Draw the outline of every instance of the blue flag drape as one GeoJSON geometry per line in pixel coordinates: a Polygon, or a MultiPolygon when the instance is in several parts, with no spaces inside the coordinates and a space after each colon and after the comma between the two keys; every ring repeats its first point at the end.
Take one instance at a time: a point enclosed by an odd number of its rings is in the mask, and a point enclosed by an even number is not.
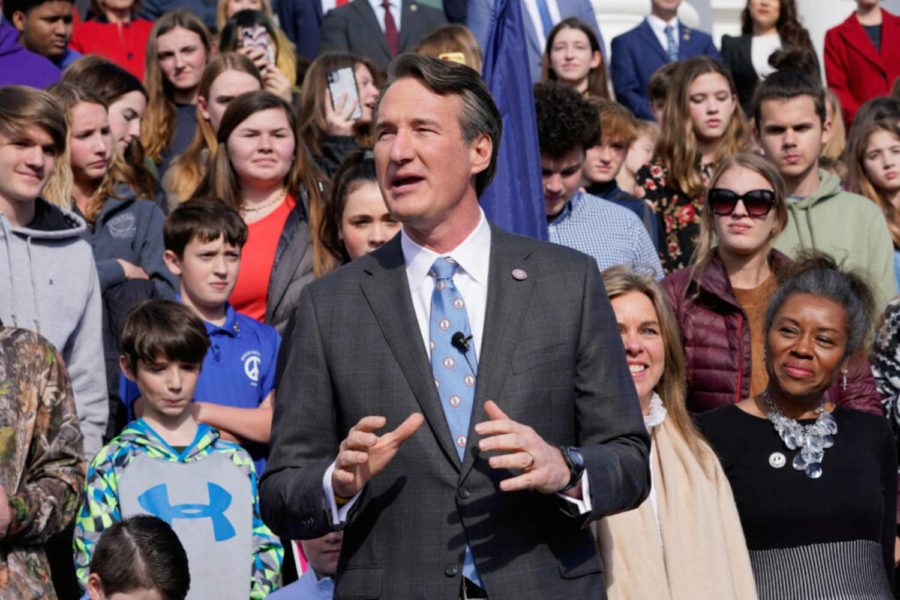
{"type": "Polygon", "coordinates": [[[548,238],[541,177],[539,144],[536,125],[534,103],[520,0],[495,0],[488,36],[485,44],[483,76],[492,93],[502,118],[503,126],[496,176],[480,199],[487,218],[500,227],[511,232],[544,240],[548,238]]]}

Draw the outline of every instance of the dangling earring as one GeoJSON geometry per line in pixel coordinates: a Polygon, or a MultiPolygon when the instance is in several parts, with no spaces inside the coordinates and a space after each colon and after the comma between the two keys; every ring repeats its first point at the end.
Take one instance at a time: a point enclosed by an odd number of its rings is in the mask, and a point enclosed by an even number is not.
{"type": "Polygon", "coordinates": [[[843,370],[842,368],[842,373],[841,390],[846,392],[848,383],[847,382],[847,375],[848,373],[846,368],[845,368],[843,370]]]}

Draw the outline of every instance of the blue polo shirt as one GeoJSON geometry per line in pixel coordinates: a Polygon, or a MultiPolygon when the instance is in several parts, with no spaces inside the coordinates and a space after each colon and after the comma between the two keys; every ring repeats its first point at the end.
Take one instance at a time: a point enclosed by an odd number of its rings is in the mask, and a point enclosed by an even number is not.
{"type": "MultiPolygon", "coordinates": [[[[231,306],[227,305],[225,322],[222,326],[203,321],[210,340],[210,347],[204,360],[194,395],[194,400],[239,408],[257,408],[275,386],[275,369],[281,338],[273,327],[261,323],[234,310],[231,306]]],[[[122,376],[120,384],[120,396],[128,408],[129,418],[133,420],[132,403],[141,395],[136,385],[122,376]]],[[[247,443],[243,445],[253,458],[258,475],[262,476],[269,445],[247,443]]]]}

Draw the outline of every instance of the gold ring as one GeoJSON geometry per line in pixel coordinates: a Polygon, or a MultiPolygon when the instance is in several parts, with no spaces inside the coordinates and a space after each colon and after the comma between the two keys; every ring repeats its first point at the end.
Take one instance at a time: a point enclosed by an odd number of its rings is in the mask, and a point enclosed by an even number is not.
{"type": "Polygon", "coordinates": [[[531,452],[527,453],[531,459],[529,464],[523,468],[525,469],[523,470],[528,470],[530,469],[534,466],[535,462],[535,458],[531,452]]]}

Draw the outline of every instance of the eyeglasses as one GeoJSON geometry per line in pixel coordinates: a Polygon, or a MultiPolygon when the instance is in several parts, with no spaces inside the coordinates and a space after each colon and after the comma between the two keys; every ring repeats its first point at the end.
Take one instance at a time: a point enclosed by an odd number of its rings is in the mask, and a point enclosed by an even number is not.
{"type": "Polygon", "coordinates": [[[775,200],[775,194],[773,190],[759,189],[749,191],[741,196],[731,190],[719,188],[713,188],[708,192],[707,202],[709,207],[716,216],[727,216],[733,213],[739,201],[743,201],[747,213],[752,217],[765,217],[773,207],[775,200]]]}

